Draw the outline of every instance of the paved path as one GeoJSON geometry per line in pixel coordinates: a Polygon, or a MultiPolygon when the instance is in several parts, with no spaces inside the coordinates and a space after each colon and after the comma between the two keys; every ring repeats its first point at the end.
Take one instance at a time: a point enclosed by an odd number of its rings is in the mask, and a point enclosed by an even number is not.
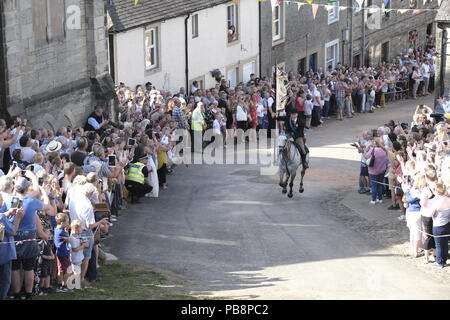
{"type": "Polygon", "coordinates": [[[396,256],[359,233],[353,231],[330,213],[335,196],[344,190],[356,192],[359,158],[357,152],[349,145],[362,130],[376,127],[390,119],[409,121],[416,106],[403,102],[372,114],[361,115],[354,119],[339,122],[334,120],[328,121],[324,127],[309,133],[308,141],[311,151],[311,167],[305,178],[305,193],[299,195],[297,182],[293,199],[289,199],[281,193],[276,176],[261,176],[258,165],[195,165],[179,167],[169,179],[169,189],[161,191],[159,199],[146,199],[144,203],[132,207],[115,225],[112,237],[107,241],[113,253],[123,260],[137,262],[161,269],[166,269],[181,275],[188,280],[187,286],[192,294],[244,299],[450,299],[450,285],[435,280],[400,256],[396,256]]]}

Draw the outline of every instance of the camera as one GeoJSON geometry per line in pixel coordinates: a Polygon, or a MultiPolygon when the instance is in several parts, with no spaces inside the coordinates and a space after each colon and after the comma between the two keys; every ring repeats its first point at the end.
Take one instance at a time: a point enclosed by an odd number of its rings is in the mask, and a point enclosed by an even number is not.
{"type": "Polygon", "coordinates": [[[11,201],[11,208],[17,208],[19,209],[23,207],[23,199],[17,198],[18,197],[13,197],[11,201]]]}
{"type": "Polygon", "coordinates": [[[116,165],[116,155],[108,155],[108,165],[111,167],[115,167],[116,165]]]}

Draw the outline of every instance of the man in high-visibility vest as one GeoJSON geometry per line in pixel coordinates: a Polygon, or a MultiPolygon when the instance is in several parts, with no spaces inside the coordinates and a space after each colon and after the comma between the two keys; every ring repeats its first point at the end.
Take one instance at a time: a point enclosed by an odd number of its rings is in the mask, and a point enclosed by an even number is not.
{"type": "Polygon", "coordinates": [[[125,179],[125,185],[127,189],[131,195],[131,203],[139,203],[139,198],[144,197],[148,193],[152,192],[152,188],[149,184],[147,180],[148,180],[149,172],[147,166],[148,157],[146,154],[135,156],[133,163],[129,163],[128,172],[125,179]]]}
{"type": "Polygon", "coordinates": [[[204,117],[204,105],[200,100],[198,103],[197,101],[197,106],[192,113],[191,121],[192,137],[191,142],[194,147],[193,149],[198,152],[201,152],[202,148],[202,133],[206,126],[206,123],[204,117]]]}

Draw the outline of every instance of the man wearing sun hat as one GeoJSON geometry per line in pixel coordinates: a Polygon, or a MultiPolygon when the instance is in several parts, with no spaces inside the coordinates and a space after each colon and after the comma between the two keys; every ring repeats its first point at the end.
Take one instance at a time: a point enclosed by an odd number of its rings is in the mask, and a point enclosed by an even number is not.
{"type": "Polygon", "coordinates": [[[132,163],[129,164],[128,172],[125,179],[125,185],[127,189],[131,195],[131,203],[139,203],[139,198],[145,197],[145,194],[150,193],[152,189],[147,180],[148,180],[149,172],[147,166],[148,156],[144,153],[135,156],[132,163]]]}

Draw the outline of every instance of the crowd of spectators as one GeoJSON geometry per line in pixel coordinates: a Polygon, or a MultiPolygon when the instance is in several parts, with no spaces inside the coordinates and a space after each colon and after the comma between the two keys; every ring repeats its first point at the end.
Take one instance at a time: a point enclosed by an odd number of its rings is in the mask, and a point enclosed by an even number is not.
{"type": "MultiPolygon", "coordinates": [[[[79,274],[83,288],[96,280],[101,237],[106,235],[121,210],[129,203],[137,203],[144,197],[158,197],[160,190],[168,188],[167,176],[176,169],[172,157],[172,149],[176,142],[171,138],[175,129],[192,130],[193,109],[200,108],[205,129],[211,129],[225,141],[230,129],[274,129],[276,125],[276,113],[274,85],[272,79],[261,79],[252,74],[249,81],[230,88],[224,78],[213,88],[204,90],[194,81],[188,93],[184,87],[175,93],[157,89],[149,82],[131,89],[121,82],[116,88],[119,107],[115,116],[99,105],[88,118],[84,127],[63,126],[56,131],[45,128],[29,128],[27,120],[16,116],[10,124],[0,118],[0,189],[1,198],[0,231],[0,299],[8,297],[31,299],[33,294],[46,294],[52,291],[51,284],[55,283],[57,292],[68,292],[67,284],[72,273],[79,274]]],[[[307,121],[307,129],[320,126],[334,114],[337,119],[352,118],[355,113],[370,113],[395,99],[414,98],[419,94],[427,95],[434,85],[435,56],[434,47],[409,49],[405,57],[398,56],[394,61],[369,67],[351,68],[338,64],[334,70],[331,66],[325,71],[308,72],[304,75],[287,74],[289,80],[286,112],[295,107],[307,121]]],[[[419,119],[410,132],[417,143],[410,145],[412,138],[395,126],[391,132],[397,134],[404,150],[397,150],[405,159],[404,169],[409,168],[413,152],[419,168],[432,155],[432,151],[418,152],[430,143],[436,143],[433,161],[441,160],[440,151],[445,139],[435,125],[436,134],[419,119]]],[[[381,173],[368,171],[381,182],[381,173]]],[[[379,192],[373,183],[373,196],[379,192]]],[[[243,142],[243,137],[236,137],[237,142],[243,142]]],[[[379,162],[378,151],[374,153],[379,162]]]]}
{"type": "Polygon", "coordinates": [[[384,197],[392,203],[387,210],[397,210],[402,213],[398,220],[406,222],[410,233],[410,256],[415,257],[424,256],[425,263],[434,262],[432,266],[442,268],[446,266],[450,236],[450,159],[449,155],[450,149],[449,131],[450,127],[450,113],[444,117],[434,113],[432,109],[424,105],[418,105],[411,124],[405,123],[396,123],[392,120],[376,129],[364,132],[353,145],[358,149],[361,154],[359,193],[371,195],[370,205],[375,205],[382,202],[384,197]]]}

